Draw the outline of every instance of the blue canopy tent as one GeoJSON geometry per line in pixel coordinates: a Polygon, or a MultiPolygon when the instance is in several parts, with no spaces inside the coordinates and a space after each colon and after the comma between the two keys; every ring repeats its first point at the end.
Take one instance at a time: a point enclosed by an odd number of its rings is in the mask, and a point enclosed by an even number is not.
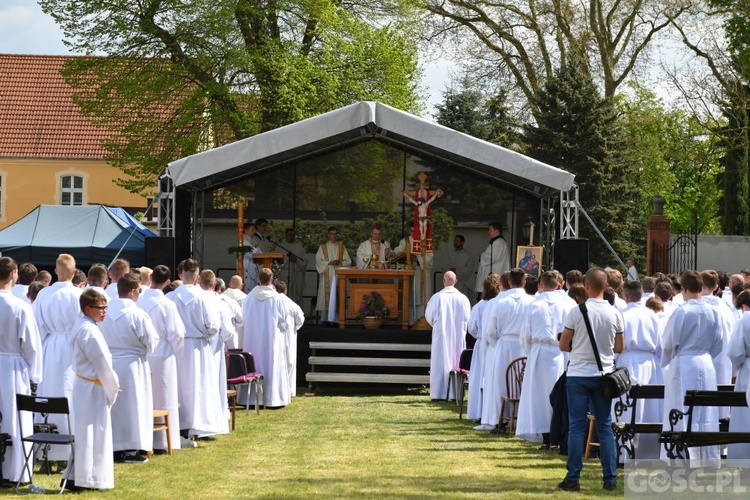
{"type": "Polygon", "coordinates": [[[127,259],[134,265],[141,264],[145,261],[145,242],[147,234],[119,217],[109,208],[98,205],[77,206],[41,205],[24,217],[0,232],[0,251],[2,255],[12,257],[18,262],[31,262],[38,266],[54,266],[59,253],[68,253],[74,256],[78,267],[87,267],[95,263],[109,264],[116,257],[127,259]]]}

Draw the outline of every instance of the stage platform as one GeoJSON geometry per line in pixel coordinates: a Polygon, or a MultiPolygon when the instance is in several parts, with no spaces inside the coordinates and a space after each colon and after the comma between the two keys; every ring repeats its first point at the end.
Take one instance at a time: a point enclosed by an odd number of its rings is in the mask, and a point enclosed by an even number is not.
{"type": "Polygon", "coordinates": [[[376,330],[368,330],[360,326],[351,326],[341,329],[334,325],[328,326],[306,325],[299,330],[297,342],[298,348],[298,385],[334,384],[356,386],[362,384],[400,384],[414,386],[429,385],[429,368],[431,337],[431,331],[420,331],[402,330],[398,327],[386,327],[376,330]]]}

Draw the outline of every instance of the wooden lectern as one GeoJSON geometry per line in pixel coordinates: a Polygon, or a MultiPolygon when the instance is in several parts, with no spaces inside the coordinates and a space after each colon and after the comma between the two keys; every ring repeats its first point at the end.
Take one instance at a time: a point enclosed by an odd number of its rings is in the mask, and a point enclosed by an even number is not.
{"type": "Polygon", "coordinates": [[[274,261],[282,261],[283,263],[284,255],[281,253],[275,253],[268,252],[264,253],[253,253],[253,262],[257,265],[263,268],[267,268],[271,269],[274,261]]]}

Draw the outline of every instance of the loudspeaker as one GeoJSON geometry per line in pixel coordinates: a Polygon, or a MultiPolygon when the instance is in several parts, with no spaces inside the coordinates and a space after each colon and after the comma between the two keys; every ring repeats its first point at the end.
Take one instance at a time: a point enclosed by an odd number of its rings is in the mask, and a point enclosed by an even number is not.
{"type": "Polygon", "coordinates": [[[156,265],[167,265],[170,269],[174,278],[175,274],[175,238],[171,237],[150,237],[145,239],[145,265],[153,269],[156,265]]]}
{"type": "Polygon", "coordinates": [[[554,268],[559,271],[564,275],[571,270],[580,270],[583,274],[589,269],[589,254],[588,239],[562,239],[557,241],[555,245],[554,268]]]}

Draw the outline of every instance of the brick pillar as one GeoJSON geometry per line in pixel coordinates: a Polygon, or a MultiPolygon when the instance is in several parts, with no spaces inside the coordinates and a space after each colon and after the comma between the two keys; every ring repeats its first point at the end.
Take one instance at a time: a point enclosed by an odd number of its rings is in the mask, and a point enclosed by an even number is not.
{"type": "Polygon", "coordinates": [[[663,214],[663,208],[665,201],[661,194],[656,194],[652,201],[653,207],[653,211],[648,221],[647,228],[647,268],[646,273],[650,276],[657,272],[669,273],[670,223],[670,219],[663,214]]]}

